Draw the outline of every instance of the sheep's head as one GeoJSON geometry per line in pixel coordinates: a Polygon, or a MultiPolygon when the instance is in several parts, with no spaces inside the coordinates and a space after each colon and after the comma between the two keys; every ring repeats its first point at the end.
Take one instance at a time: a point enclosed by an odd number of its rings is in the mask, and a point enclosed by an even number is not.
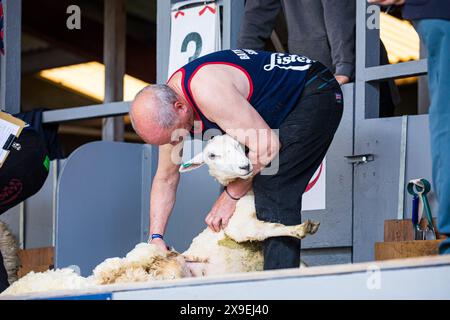
{"type": "Polygon", "coordinates": [[[237,141],[228,135],[222,135],[220,136],[216,136],[209,141],[202,152],[190,160],[180,166],[179,172],[187,172],[198,168],[205,164],[208,166],[210,174],[219,181],[222,185],[226,185],[237,178],[244,179],[250,178],[254,168],[245,153],[244,147],[237,141]]]}

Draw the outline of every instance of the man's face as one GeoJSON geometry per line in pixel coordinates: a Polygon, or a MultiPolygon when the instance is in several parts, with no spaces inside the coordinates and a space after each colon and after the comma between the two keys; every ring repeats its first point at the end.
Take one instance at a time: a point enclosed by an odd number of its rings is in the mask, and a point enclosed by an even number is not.
{"type": "Polygon", "coordinates": [[[189,132],[191,126],[190,123],[190,119],[188,109],[176,105],[181,103],[177,101],[174,106],[176,117],[174,125],[169,128],[162,127],[155,119],[152,115],[152,108],[148,106],[148,103],[152,103],[154,101],[150,100],[139,99],[134,101],[130,113],[133,119],[134,128],[136,132],[146,143],[158,145],[170,144],[174,145],[180,142],[189,132]]]}

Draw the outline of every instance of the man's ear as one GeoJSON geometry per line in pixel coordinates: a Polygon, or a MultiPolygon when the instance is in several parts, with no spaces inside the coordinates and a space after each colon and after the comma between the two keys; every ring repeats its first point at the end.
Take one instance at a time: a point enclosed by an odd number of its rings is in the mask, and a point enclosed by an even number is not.
{"type": "Polygon", "coordinates": [[[198,168],[204,165],[203,153],[200,153],[190,160],[186,162],[181,164],[179,168],[179,172],[184,173],[182,172],[187,172],[198,168]]]}

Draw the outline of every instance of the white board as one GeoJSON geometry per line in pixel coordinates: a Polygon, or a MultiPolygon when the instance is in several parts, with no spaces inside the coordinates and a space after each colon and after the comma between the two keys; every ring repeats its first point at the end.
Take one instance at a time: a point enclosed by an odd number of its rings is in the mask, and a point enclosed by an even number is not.
{"type": "Polygon", "coordinates": [[[215,51],[220,50],[220,28],[218,7],[215,2],[203,3],[186,9],[177,5],[172,5],[171,20],[171,29],[168,77],[174,72],[189,62],[199,57],[215,51]]]}
{"type": "Polygon", "coordinates": [[[326,157],[322,163],[316,171],[311,179],[305,192],[302,198],[302,211],[321,210],[326,209],[326,157]]]}

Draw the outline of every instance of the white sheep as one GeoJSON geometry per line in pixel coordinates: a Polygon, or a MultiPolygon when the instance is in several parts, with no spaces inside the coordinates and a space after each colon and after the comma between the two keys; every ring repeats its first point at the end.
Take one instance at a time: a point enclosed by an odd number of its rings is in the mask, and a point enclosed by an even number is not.
{"type": "MultiPolygon", "coordinates": [[[[189,248],[181,255],[173,250],[167,252],[152,244],[140,243],[123,258],[109,258],[97,266],[90,277],[83,278],[70,269],[53,270],[42,273],[30,273],[12,285],[1,295],[13,295],[58,290],[80,289],[107,284],[130,282],[143,282],[158,280],[227,274],[263,270],[263,258],[261,241],[270,237],[283,236],[289,236],[301,239],[308,234],[315,234],[320,223],[308,220],[300,225],[292,226],[287,226],[277,223],[271,223],[257,220],[253,192],[249,192],[237,202],[235,211],[224,230],[216,233],[207,228],[194,238],[189,248]]],[[[180,167],[182,173],[199,167],[204,164],[208,165],[210,174],[218,180],[221,184],[226,185],[237,178],[246,179],[251,177],[252,166],[242,147],[238,142],[227,135],[223,135],[211,139],[201,153],[180,167]]]]}
{"type": "MultiPolygon", "coordinates": [[[[261,241],[271,237],[288,236],[302,239],[308,234],[314,234],[321,223],[308,220],[299,225],[287,226],[277,223],[265,222],[257,219],[253,193],[251,189],[245,196],[238,200],[235,211],[225,228],[216,234],[208,227],[194,239],[191,245],[183,254],[188,261],[204,261],[189,264],[194,276],[207,275],[217,275],[241,272],[258,271],[263,269],[263,258],[261,241]]],[[[252,171],[252,165],[247,157],[241,144],[228,135],[224,135],[215,137],[208,142],[202,152],[189,161],[180,166],[179,172],[186,172],[200,167],[205,163],[208,167],[210,174],[225,186],[236,179],[247,179],[251,177],[252,171]]]]}
{"type": "Polygon", "coordinates": [[[165,280],[179,278],[191,277],[192,275],[183,257],[178,253],[174,251],[164,251],[156,245],[145,243],[140,243],[123,258],[108,258],[94,269],[92,275],[86,278],[81,276],[72,268],[66,268],[44,271],[46,272],[31,272],[15,282],[0,295],[4,296],[11,295],[19,295],[45,292],[59,290],[73,290],[93,288],[102,285],[116,283],[143,282],[154,280],[165,280]]]}

